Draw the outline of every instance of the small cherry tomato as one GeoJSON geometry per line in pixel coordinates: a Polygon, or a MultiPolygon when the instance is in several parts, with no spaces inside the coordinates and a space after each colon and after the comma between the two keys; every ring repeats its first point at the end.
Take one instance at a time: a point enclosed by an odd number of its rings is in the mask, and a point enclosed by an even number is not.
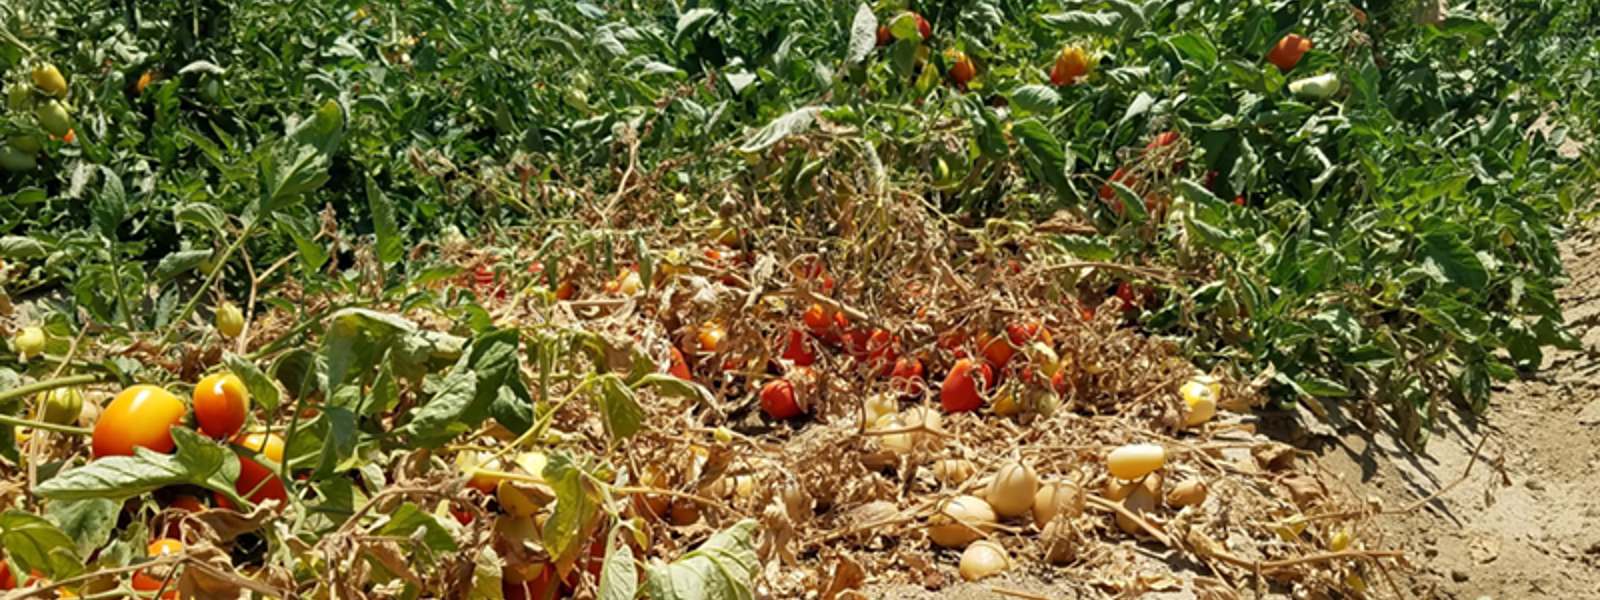
{"type": "Polygon", "coordinates": [[[229,338],[236,338],[243,332],[245,321],[243,313],[237,305],[227,302],[218,307],[215,312],[216,327],[223,336],[229,338]]]}
{"type": "Polygon", "coordinates": [[[899,357],[898,348],[899,340],[886,331],[880,329],[872,332],[866,341],[866,360],[873,373],[878,376],[890,375],[899,357]]]}
{"type": "Polygon", "coordinates": [[[804,332],[796,329],[790,329],[784,336],[783,349],[781,357],[792,362],[795,366],[811,366],[816,361],[816,355],[809,345],[809,341],[804,332]]]}
{"type": "Polygon", "coordinates": [[[244,427],[250,404],[249,392],[240,378],[230,373],[218,373],[202,379],[194,389],[193,403],[195,415],[201,431],[214,439],[227,439],[237,434],[244,427]]]}
{"type": "Polygon", "coordinates": [[[144,447],[159,453],[170,453],[175,447],[170,428],[180,424],[186,411],[184,403],[171,393],[152,385],[136,385],[123,390],[102,412],[92,435],[92,455],[96,458],[111,456],[133,456],[135,447],[144,447]]]}
{"type": "Polygon", "coordinates": [[[926,384],[923,375],[923,365],[919,359],[912,357],[897,359],[891,372],[891,388],[903,397],[909,398],[921,395],[926,388],[926,384]]]}
{"type": "Polygon", "coordinates": [[[804,412],[799,405],[794,385],[790,381],[782,379],[776,379],[768,382],[764,385],[760,393],[760,404],[763,412],[773,419],[786,419],[801,415],[804,412]]]}
{"type": "Polygon", "coordinates": [[[682,353],[675,346],[670,349],[671,355],[668,373],[681,379],[688,380],[692,379],[692,375],[682,353]]]}

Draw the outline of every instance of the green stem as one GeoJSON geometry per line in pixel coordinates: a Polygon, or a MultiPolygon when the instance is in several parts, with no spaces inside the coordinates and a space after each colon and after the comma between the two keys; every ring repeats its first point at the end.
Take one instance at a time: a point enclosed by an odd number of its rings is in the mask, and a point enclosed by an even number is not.
{"type": "Polygon", "coordinates": [[[0,402],[48,391],[59,388],[80,385],[86,385],[110,381],[116,379],[109,373],[98,373],[94,374],[83,374],[37,382],[30,384],[13,388],[0,393],[0,402]]]}
{"type": "MultiPolygon", "coordinates": [[[[225,269],[218,268],[209,273],[197,292],[189,301],[168,327],[167,331],[161,338],[159,344],[163,351],[177,331],[180,325],[188,319],[207,290],[211,289],[217,277],[225,269]]],[[[244,229],[230,246],[225,249],[223,253],[215,262],[219,265],[225,264],[234,252],[238,250],[253,232],[256,225],[259,221],[259,217],[246,225],[244,229]]]]}
{"type": "Polygon", "coordinates": [[[83,436],[92,435],[93,431],[85,428],[50,423],[0,415],[0,424],[18,427],[26,427],[36,429],[83,436]]]}

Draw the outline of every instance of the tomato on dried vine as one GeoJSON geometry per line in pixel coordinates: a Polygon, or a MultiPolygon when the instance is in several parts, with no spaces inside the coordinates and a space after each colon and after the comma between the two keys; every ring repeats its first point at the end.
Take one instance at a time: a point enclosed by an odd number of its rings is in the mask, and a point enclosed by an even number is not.
{"type": "Polygon", "coordinates": [[[940,391],[941,404],[946,412],[966,412],[976,410],[982,406],[984,399],[983,393],[993,380],[993,372],[987,364],[976,363],[966,358],[956,362],[946,377],[940,391]]]}
{"type": "MultiPolygon", "coordinates": [[[[255,504],[260,504],[268,500],[278,500],[280,510],[288,503],[288,496],[284,483],[273,470],[251,458],[240,458],[240,473],[235,485],[236,492],[255,504]]],[[[284,441],[277,434],[248,433],[234,438],[234,444],[257,452],[270,461],[279,462],[283,461],[284,441]]],[[[219,496],[219,504],[228,506],[227,502],[219,496]]]]}
{"type": "MultiPolygon", "coordinates": [[[[138,592],[154,592],[158,590],[167,589],[159,596],[163,600],[176,600],[178,595],[177,578],[173,577],[168,581],[147,575],[142,569],[134,572],[132,587],[138,592]]],[[[147,557],[156,558],[173,555],[183,550],[184,545],[181,541],[173,539],[159,539],[150,543],[147,547],[147,557]]]]}

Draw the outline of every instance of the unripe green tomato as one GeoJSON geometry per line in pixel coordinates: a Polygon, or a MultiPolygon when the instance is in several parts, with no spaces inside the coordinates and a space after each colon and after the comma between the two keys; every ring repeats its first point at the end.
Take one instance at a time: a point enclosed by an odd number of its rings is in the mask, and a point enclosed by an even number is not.
{"type": "Polygon", "coordinates": [[[588,111],[587,94],[582,90],[572,87],[568,87],[563,94],[563,99],[566,104],[571,107],[582,112],[588,111]]]}
{"type": "Polygon", "coordinates": [[[572,83],[573,87],[579,90],[586,92],[591,86],[591,81],[585,72],[578,72],[573,76],[572,83]]]}
{"type": "Polygon", "coordinates": [[[41,394],[39,398],[39,417],[43,422],[61,425],[76,423],[82,411],[84,400],[81,390],[75,387],[66,387],[52,390],[41,394]]]}
{"type": "Polygon", "coordinates": [[[24,327],[14,338],[13,348],[24,361],[28,358],[42,354],[45,350],[47,339],[45,332],[40,327],[24,327]]]}
{"type": "Polygon", "coordinates": [[[26,152],[8,144],[0,147],[0,169],[15,173],[33,170],[37,165],[37,161],[33,154],[26,152]]]}
{"type": "Polygon", "coordinates": [[[244,328],[244,317],[239,307],[230,302],[219,306],[216,311],[216,327],[223,336],[230,338],[234,338],[240,335],[244,328]]]}
{"type": "Polygon", "coordinates": [[[202,81],[199,88],[199,95],[201,100],[207,104],[215,104],[220,96],[220,82],[217,77],[208,75],[202,81]]]}
{"type": "Polygon", "coordinates": [[[10,137],[10,145],[15,148],[31,155],[36,155],[42,150],[42,146],[36,137],[31,135],[20,134],[10,137]]]}
{"type": "Polygon", "coordinates": [[[8,92],[8,106],[11,110],[19,112],[29,110],[33,108],[33,98],[30,90],[26,85],[19,84],[11,86],[8,92]]]}
{"type": "Polygon", "coordinates": [[[71,129],[71,121],[65,107],[55,100],[51,100],[37,107],[36,116],[41,127],[50,134],[59,137],[65,136],[71,129]]]}

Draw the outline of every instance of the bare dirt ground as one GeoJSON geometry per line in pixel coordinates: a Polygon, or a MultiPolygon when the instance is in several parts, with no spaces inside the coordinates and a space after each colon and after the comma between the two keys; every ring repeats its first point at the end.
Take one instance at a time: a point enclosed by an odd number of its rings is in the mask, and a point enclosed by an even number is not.
{"type": "Polygon", "coordinates": [[[1600,465],[1600,313],[1600,231],[1589,227],[1577,229],[1562,248],[1571,283],[1558,292],[1571,330],[1584,341],[1585,352],[1549,352],[1540,371],[1495,390],[1490,411],[1482,419],[1451,412],[1422,457],[1397,449],[1392,437],[1343,430],[1338,441],[1323,447],[1323,464],[1391,509],[1410,505],[1461,478],[1479,441],[1489,436],[1477,464],[1463,482],[1422,509],[1403,517],[1390,517],[1380,522],[1397,547],[1406,550],[1421,572],[1407,592],[1417,598],[1471,599],[1600,598],[1600,484],[1594,480],[1600,465]]]}

